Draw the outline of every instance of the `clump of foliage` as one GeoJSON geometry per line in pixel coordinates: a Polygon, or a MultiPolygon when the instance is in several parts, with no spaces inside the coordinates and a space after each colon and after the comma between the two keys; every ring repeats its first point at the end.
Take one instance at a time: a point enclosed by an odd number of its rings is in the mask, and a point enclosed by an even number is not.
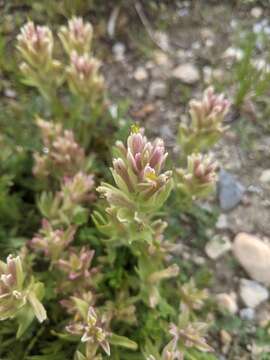
{"type": "MultiPolygon", "coordinates": [[[[49,28],[29,22],[23,27],[18,38],[18,49],[23,61],[20,66],[25,84],[37,89],[45,101],[49,115],[47,119],[33,119],[40,140],[39,148],[31,152],[32,163],[27,174],[29,180],[26,196],[30,197],[31,209],[39,214],[17,251],[17,255],[9,255],[0,265],[0,302],[1,338],[0,355],[2,359],[56,360],[60,359],[89,360],[112,359],[179,360],[214,350],[206,342],[207,323],[201,313],[207,295],[205,291],[197,289],[194,281],[181,285],[179,275],[181,267],[174,253],[175,244],[166,235],[166,215],[162,210],[170,195],[176,193],[190,208],[194,200],[207,196],[215,188],[217,165],[206,153],[226,129],[221,125],[229,105],[223,97],[216,95],[212,89],[207,90],[202,100],[190,102],[191,125],[179,128],[179,144],[182,152],[175,169],[166,169],[167,153],[162,139],[149,140],[139,125],[133,125],[128,138],[118,140],[114,146],[110,179],[107,169],[108,150],[105,156],[96,146],[97,140],[116,127],[109,127],[104,79],[99,70],[100,62],[91,55],[92,26],[75,17],[57,33],[64,49],[62,57],[54,58],[54,38],[49,28]]],[[[3,178],[0,188],[0,197],[22,211],[26,211],[17,203],[19,198],[10,191],[8,177],[3,178]]],[[[106,149],[110,148],[110,141],[106,142],[106,149]]]]}

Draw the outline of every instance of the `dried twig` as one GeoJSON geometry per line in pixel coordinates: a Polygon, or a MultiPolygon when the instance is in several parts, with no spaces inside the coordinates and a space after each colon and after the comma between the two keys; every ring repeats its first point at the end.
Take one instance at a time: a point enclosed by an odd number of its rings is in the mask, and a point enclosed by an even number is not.
{"type": "Polygon", "coordinates": [[[148,34],[151,39],[163,52],[167,53],[172,54],[172,53],[169,49],[165,47],[158,41],[156,37],[155,32],[152,28],[145,14],[144,14],[142,6],[140,2],[138,1],[136,1],[134,6],[138,15],[148,34]]]}

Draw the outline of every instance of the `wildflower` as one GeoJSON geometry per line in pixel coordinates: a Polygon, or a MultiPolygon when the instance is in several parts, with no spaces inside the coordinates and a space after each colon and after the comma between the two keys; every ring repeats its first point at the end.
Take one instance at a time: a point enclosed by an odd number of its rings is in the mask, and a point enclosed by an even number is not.
{"type": "Polygon", "coordinates": [[[30,309],[40,322],[42,322],[47,318],[45,309],[39,300],[41,296],[42,284],[33,282],[33,279],[27,284],[20,257],[19,256],[15,257],[8,255],[6,263],[0,261],[0,320],[10,319],[21,313],[30,309]]]}
{"type": "Polygon", "coordinates": [[[89,291],[81,291],[81,289],[77,289],[79,290],[74,293],[74,295],[67,299],[61,299],[60,303],[66,310],[68,314],[74,315],[74,319],[75,317],[77,319],[81,317],[81,313],[84,313],[83,314],[88,311],[89,305],[93,306],[95,302],[96,298],[93,292],[89,291]],[[79,309],[80,305],[81,306],[85,309],[83,310],[79,309]]]}
{"type": "Polygon", "coordinates": [[[38,205],[43,216],[48,219],[51,224],[54,228],[66,226],[69,227],[73,224],[77,225],[81,225],[87,221],[88,215],[88,209],[83,206],[85,202],[92,199],[93,197],[91,193],[94,183],[91,175],[87,175],[80,172],[71,178],[65,177],[62,183],[60,191],[59,191],[54,194],[50,192],[43,192],[40,197],[38,205]]]}
{"type": "Polygon", "coordinates": [[[100,63],[97,59],[87,54],[79,55],[76,51],[72,51],[70,59],[70,65],[67,69],[67,78],[69,87],[71,92],[76,95],[84,97],[91,103],[98,101],[102,97],[104,88],[104,80],[103,76],[99,73],[100,63]]]}
{"type": "Polygon", "coordinates": [[[161,270],[151,274],[148,279],[149,283],[156,283],[164,279],[166,279],[174,277],[178,275],[179,273],[179,267],[175,264],[174,264],[163,270],[161,270]]]}
{"type": "Polygon", "coordinates": [[[205,289],[201,290],[196,288],[195,283],[193,279],[192,279],[187,283],[181,286],[180,290],[181,296],[181,311],[183,312],[191,310],[197,310],[201,309],[203,305],[205,300],[207,299],[208,295],[207,291],[205,289]]]}
{"type": "Polygon", "coordinates": [[[78,17],[74,17],[68,21],[68,27],[64,26],[61,27],[58,35],[61,41],[66,52],[70,54],[74,51],[81,55],[85,53],[89,53],[91,46],[93,34],[93,30],[92,25],[88,22],[84,23],[82,18],[78,17]]]}
{"type": "Polygon", "coordinates": [[[126,146],[121,142],[116,143],[115,151],[117,156],[113,161],[113,167],[111,170],[116,186],[105,183],[101,183],[97,190],[107,201],[109,205],[106,209],[108,220],[100,214],[95,211],[93,219],[100,231],[107,235],[110,235],[117,240],[126,238],[130,244],[135,240],[143,239],[151,244],[154,238],[154,230],[151,226],[151,218],[163,204],[169,196],[172,186],[172,172],[168,171],[162,172],[167,155],[165,151],[164,143],[161,139],[157,139],[152,143],[144,136],[143,130],[133,127],[126,146]]]}
{"type": "Polygon", "coordinates": [[[55,94],[55,90],[59,84],[60,85],[63,79],[60,72],[62,66],[60,62],[52,58],[53,46],[53,35],[49,28],[45,26],[37,26],[31,21],[23,26],[20,33],[17,37],[18,42],[17,47],[22,56],[24,61],[20,65],[20,69],[25,78],[24,81],[27,85],[37,87],[41,93],[47,100],[52,101],[52,94],[55,94]]]}
{"type": "Polygon", "coordinates": [[[124,289],[123,291],[122,289],[117,293],[115,301],[108,300],[105,305],[106,307],[106,314],[109,319],[110,320],[114,320],[124,322],[130,325],[132,325],[137,324],[136,311],[136,307],[134,304],[134,299],[128,291],[124,289]]]}
{"type": "Polygon", "coordinates": [[[200,351],[204,352],[208,352],[213,351],[211,347],[206,343],[204,336],[207,326],[205,323],[197,322],[184,321],[183,323],[178,326],[171,324],[170,327],[169,332],[173,337],[172,343],[177,344],[181,348],[195,348],[200,351]]]}
{"type": "Polygon", "coordinates": [[[182,169],[176,169],[177,183],[177,187],[184,193],[189,195],[194,198],[204,197],[213,191],[214,188],[217,181],[217,164],[210,156],[199,154],[193,154],[188,157],[188,162],[186,170],[182,169]]]}
{"type": "Polygon", "coordinates": [[[44,144],[44,150],[42,154],[36,153],[34,154],[35,164],[33,170],[34,175],[43,178],[53,175],[62,178],[65,176],[73,176],[79,171],[87,170],[90,164],[88,159],[86,158],[84,150],[80,146],[75,140],[73,132],[69,130],[64,130],[61,125],[46,121],[39,118],[37,124],[41,132],[43,144],[44,144]]]}
{"type": "Polygon", "coordinates": [[[93,175],[87,175],[81,172],[79,172],[72,178],[67,178],[69,177],[64,178],[64,181],[62,187],[62,193],[64,198],[67,197],[74,203],[82,203],[88,200],[89,196],[89,192],[93,189],[94,185],[93,175]]]}
{"type": "Polygon", "coordinates": [[[36,26],[31,20],[21,28],[21,32],[17,37],[18,43],[17,47],[20,52],[27,63],[34,68],[44,66],[46,67],[49,66],[52,60],[53,42],[53,37],[51,32],[49,28],[45,26],[36,26]]]}
{"type": "Polygon", "coordinates": [[[113,159],[113,167],[111,171],[115,181],[117,188],[104,183],[97,189],[107,200],[110,206],[110,212],[117,208],[118,216],[128,210],[133,211],[133,217],[140,217],[140,213],[149,213],[157,211],[166,200],[170,192],[172,183],[171,180],[172,175],[171,171],[162,172],[167,155],[165,151],[164,144],[161,139],[156,139],[153,143],[149,142],[143,134],[143,130],[133,130],[127,140],[127,147],[121,142],[116,142],[116,148],[120,157],[113,159]]]}
{"type": "Polygon", "coordinates": [[[195,152],[199,152],[207,149],[215,144],[219,140],[221,136],[227,129],[227,127],[223,125],[223,121],[229,109],[230,105],[229,101],[225,99],[223,94],[219,95],[214,93],[214,89],[211,87],[205,90],[203,98],[201,101],[193,100],[190,103],[191,124],[188,126],[181,124],[179,128],[179,142],[185,156],[195,152]]]}
{"type": "Polygon", "coordinates": [[[90,269],[93,258],[95,252],[83,246],[77,254],[76,250],[71,248],[69,251],[68,259],[59,259],[57,265],[59,269],[68,274],[68,280],[62,287],[66,288],[70,286],[74,289],[74,284],[71,283],[74,282],[78,286],[80,286],[80,288],[84,288],[88,287],[92,280],[92,276],[96,274],[98,270],[97,268],[90,269]]]}
{"type": "Polygon", "coordinates": [[[80,322],[76,322],[72,323],[65,328],[71,334],[81,336],[81,342],[86,344],[86,346],[91,354],[95,355],[96,351],[99,346],[103,349],[108,356],[110,356],[110,346],[108,340],[109,333],[104,328],[105,323],[104,319],[99,319],[93,307],[90,305],[87,315],[86,319],[80,322]]]}
{"type": "Polygon", "coordinates": [[[54,262],[59,259],[62,253],[68,246],[73,240],[76,229],[74,226],[69,226],[66,230],[60,229],[54,229],[48,220],[44,219],[42,221],[42,227],[37,235],[31,240],[30,244],[33,249],[37,251],[41,251],[49,258],[54,262]]]}
{"type": "Polygon", "coordinates": [[[195,129],[202,129],[209,130],[214,129],[222,133],[225,129],[222,125],[223,120],[229,109],[230,104],[228,100],[224,99],[224,94],[216,95],[212,87],[205,90],[203,98],[201,101],[193,100],[190,103],[190,112],[192,120],[192,127],[195,129]]]}

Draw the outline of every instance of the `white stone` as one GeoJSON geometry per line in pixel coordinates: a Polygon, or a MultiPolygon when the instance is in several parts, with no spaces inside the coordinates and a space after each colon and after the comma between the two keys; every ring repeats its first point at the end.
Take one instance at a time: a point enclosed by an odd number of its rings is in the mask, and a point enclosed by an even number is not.
{"type": "Polygon", "coordinates": [[[170,68],[172,65],[172,63],[167,54],[159,50],[158,50],[154,52],[154,60],[157,65],[163,68],[170,68]]]}
{"type": "Polygon", "coordinates": [[[238,48],[236,48],[230,47],[226,49],[223,55],[223,58],[228,59],[233,59],[238,60],[238,61],[242,59],[244,55],[243,50],[238,48]]]}
{"type": "Polygon", "coordinates": [[[9,98],[13,99],[16,98],[17,94],[16,91],[15,91],[11,89],[5,89],[4,91],[4,95],[9,98]]]}
{"type": "Polygon", "coordinates": [[[193,84],[199,81],[200,79],[200,75],[199,71],[196,66],[190,63],[186,63],[178,66],[172,71],[172,76],[177,79],[178,79],[184,83],[189,84],[193,84]]]}
{"type": "Polygon", "coordinates": [[[255,18],[259,18],[261,17],[263,13],[263,9],[260,7],[255,7],[251,9],[251,15],[255,18]]]}
{"type": "Polygon", "coordinates": [[[266,285],[270,285],[270,246],[259,239],[255,236],[243,232],[238,234],[235,238],[233,246],[233,252],[235,257],[239,262],[252,279],[260,282],[266,285]]]}
{"type": "Polygon", "coordinates": [[[223,237],[218,236],[214,236],[214,238],[207,243],[205,249],[205,251],[208,257],[214,260],[218,259],[220,257],[230,250],[231,248],[231,243],[228,237],[223,236],[223,237]]]}
{"type": "Polygon", "coordinates": [[[255,308],[263,302],[267,300],[269,296],[268,291],[266,288],[255,281],[244,279],[242,279],[240,285],[240,296],[243,302],[246,306],[251,308],[255,308]]]}
{"type": "Polygon", "coordinates": [[[238,311],[238,306],[236,300],[236,294],[234,293],[229,294],[225,293],[221,293],[217,295],[216,296],[217,303],[220,309],[228,311],[231,314],[236,314],[238,311]]]}
{"type": "Polygon", "coordinates": [[[255,313],[254,309],[250,308],[244,308],[240,310],[240,317],[244,320],[246,320],[250,321],[254,320],[255,314],[255,313]]]}
{"type": "Polygon", "coordinates": [[[138,81],[142,81],[147,79],[148,78],[148,74],[144,67],[141,67],[141,66],[137,68],[134,73],[134,78],[138,81]]]}
{"type": "Polygon", "coordinates": [[[123,61],[124,59],[124,57],[126,49],[124,44],[120,42],[118,42],[114,44],[112,49],[115,56],[115,59],[118,61],[123,61]]]}
{"type": "Polygon", "coordinates": [[[216,225],[216,229],[220,230],[224,230],[229,228],[229,226],[228,219],[226,214],[220,214],[217,220],[216,225]]]}
{"type": "Polygon", "coordinates": [[[161,98],[166,96],[167,92],[167,87],[165,82],[159,81],[153,81],[151,84],[149,89],[149,93],[150,97],[155,98],[161,98]]]}
{"type": "Polygon", "coordinates": [[[270,169],[266,169],[268,170],[264,170],[261,175],[259,180],[260,180],[261,183],[269,183],[270,185],[270,169]]]}

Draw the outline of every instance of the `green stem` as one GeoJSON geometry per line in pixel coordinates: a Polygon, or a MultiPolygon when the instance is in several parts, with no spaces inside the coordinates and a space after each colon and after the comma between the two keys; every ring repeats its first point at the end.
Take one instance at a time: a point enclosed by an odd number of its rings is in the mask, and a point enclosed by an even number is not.
{"type": "Polygon", "coordinates": [[[27,347],[23,356],[23,359],[21,360],[25,360],[28,356],[33,348],[38,339],[39,339],[45,330],[45,326],[43,325],[38,331],[36,335],[30,342],[27,347]]]}

